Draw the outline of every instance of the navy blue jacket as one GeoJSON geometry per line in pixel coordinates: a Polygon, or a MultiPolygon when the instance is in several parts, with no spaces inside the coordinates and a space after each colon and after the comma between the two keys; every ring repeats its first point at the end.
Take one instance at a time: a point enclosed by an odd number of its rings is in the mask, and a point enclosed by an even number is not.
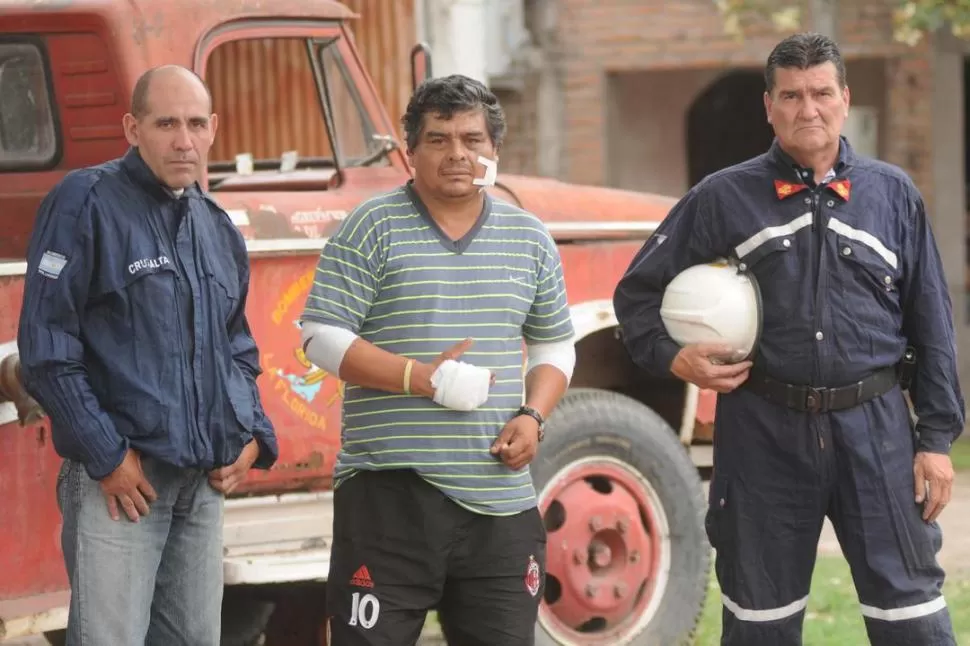
{"type": "Polygon", "coordinates": [[[28,250],[26,282],[18,340],[25,389],[43,406],[52,423],[53,444],[60,455],[83,463],[92,479],[105,478],[120,464],[128,447],[180,467],[206,470],[232,464],[252,437],[259,441],[260,455],[255,466],[268,469],[279,455],[273,427],[263,409],[255,382],[260,370],[257,347],[244,317],[250,272],[245,242],[224,211],[194,185],[177,198],[160,184],[134,148],[123,158],[68,174],[42,201],[28,250]]]}
{"type": "Polygon", "coordinates": [[[815,186],[812,170],[800,168],[775,142],[767,153],[710,175],[693,187],[675,206],[653,236],[642,247],[615,291],[614,305],[628,351],[635,362],[653,375],[667,376],[679,346],[666,334],[659,312],[666,284],[685,268],[721,257],[735,258],[754,274],[763,298],[763,330],[754,364],[768,375],[788,383],[830,387],[853,383],[875,370],[899,363],[908,342],[916,348],[919,363],[910,392],[917,412],[920,449],[945,453],[964,427],[964,400],[959,386],[951,303],[941,261],[919,191],[900,168],[855,154],[843,137],[835,176],[850,183],[845,195],[840,195],[834,182],[815,186]],[[775,181],[807,186],[787,193],[777,190],[775,181]]]}

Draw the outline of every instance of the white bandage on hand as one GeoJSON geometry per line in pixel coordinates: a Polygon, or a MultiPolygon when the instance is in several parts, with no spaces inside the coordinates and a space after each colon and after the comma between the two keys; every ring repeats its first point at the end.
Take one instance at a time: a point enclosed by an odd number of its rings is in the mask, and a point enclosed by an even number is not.
{"type": "Polygon", "coordinates": [[[461,411],[472,411],[487,401],[489,394],[491,375],[489,370],[466,363],[448,359],[441,364],[433,374],[431,378],[431,384],[434,389],[433,401],[444,407],[461,411]]]}

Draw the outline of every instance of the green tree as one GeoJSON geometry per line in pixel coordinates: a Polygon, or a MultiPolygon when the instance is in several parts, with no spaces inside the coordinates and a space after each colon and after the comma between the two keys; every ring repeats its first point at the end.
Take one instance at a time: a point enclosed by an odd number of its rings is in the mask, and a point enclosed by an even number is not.
{"type": "MultiPolygon", "coordinates": [[[[724,17],[725,32],[739,38],[743,35],[742,21],[749,17],[769,19],[778,31],[789,32],[807,28],[831,34],[834,28],[833,16],[838,0],[812,0],[813,25],[802,25],[802,7],[785,0],[713,0],[724,17]]],[[[893,10],[894,40],[912,46],[918,44],[925,36],[943,28],[949,28],[956,37],[970,39],[970,0],[919,0],[911,1],[897,0],[893,10]]]]}

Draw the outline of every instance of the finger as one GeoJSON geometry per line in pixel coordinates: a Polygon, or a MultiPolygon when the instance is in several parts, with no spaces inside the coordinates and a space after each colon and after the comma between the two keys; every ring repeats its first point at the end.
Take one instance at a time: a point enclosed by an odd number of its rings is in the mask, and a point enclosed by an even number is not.
{"type": "Polygon", "coordinates": [[[710,378],[724,379],[725,378],[732,378],[749,372],[752,365],[750,361],[745,361],[734,364],[707,365],[704,370],[710,378]]]}
{"type": "Polygon", "coordinates": [[[917,460],[914,464],[914,492],[915,502],[918,504],[922,503],[925,493],[926,484],[921,463],[917,460]]]}
{"type": "Polygon", "coordinates": [[[227,495],[231,493],[235,489],[236,489],[240,482],[241,482],[241,478],[231,478],[228,483],[228,485],[223,488],[223,493],[227,495]]]}
{"type": "Polygon", "coordinates": [[[931,522],[935,521],[942,513],[949,502],[951,495],[951,483],[943,480],[936,480],[932,485],[932,489],[938,492],[937,501],[932,512],[927,520],[931,522]]]}
{"type": "Polygon", "coordinates": [[[715,343],[703,343],[694,345],[697,354],[702,357],[721,356],[729,356],[733,354],[734,350],[730,345],[715,343]]]}
{"type": "Polygon", "coordinates": [[[106,500],[109,514],[112,520],[117,521],[120,519],[118,504],[116,497],[113,495],[105,495],[106,500]]]}
{"type": "Polygon", "coordinates": [[[515,459],[506,464],[512,469],[517,470],[522,468],[532,461],[535,455],[535,450],[528,446],[525,451],[515,459]]]}
{"type": "Polygon", "coordinates": [[[943,506],[948,505],[951,499],[952,493],[952,480],[947,480],[941,483],[941,502],[943,506]]]}
{"type": "Polygon", "coordinates": [[[528,442],[522,438],[508,445],[502,452],[503,460],[507,465],[512,466],[528,454],[530,446],[528,442]]]}
{"type": "Polygon", "coordinates": [[[509,424],[507,424],[494,442],[490,450],[493,455],[498,453],[504,449],[514,438],[515,434],[514,427],[509,424]]]}
{"type": "Polygon", "coordinates": [[[145,498],[149,502],[155,502],[157,499],[157,493],[147,479],[143,478],[137,485],[139,491],[145,498]]]}
{"type": "Polygon", "coordinates": [[[147,516],[149,513],[149,507],[148,503],[137,488],[129,495],[141,516],[147,516]]]}
{"type": "Polygon", "coordinates": [[[121,505],[129,519],[133,522],[138,522],[139,515],[134,503],[128,495],[123,494],[118,497],[121,503],[121,505]]]}
{"type": "Polygon", "coordinates": [[[472,338],[466,338],[445,351],[444,355],[449,359],[456,360],[471,347],[474,342],[472,338]]]}
{"type": "Polygon", "coordinates": [[[712,390],[721,394],[726,394],[733,391],[746,381],[748,376],[746,373],[742,375],[734,378],[723,379],[719,379],[709,382],[707,387],[712,390]]]}
{"type": "Polygon", "coordinates": [[[940,513],[941,493],[939,482],[931,480],[929,483],[929,490],[927,503],[924,507],[923,520],[930,521],[940,513]]]}

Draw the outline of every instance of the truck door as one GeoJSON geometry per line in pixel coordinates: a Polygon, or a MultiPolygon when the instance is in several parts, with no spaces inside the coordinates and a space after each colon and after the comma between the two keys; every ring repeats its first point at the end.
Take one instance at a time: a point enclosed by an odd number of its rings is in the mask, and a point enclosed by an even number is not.
{"type": "Polygon", "coordinates": [[[335,377],[308,363],[300,348],[299,317],[314,277],[316,262],[325,241],[353,208],[378,192],[391,190],[410,178],[390,123],[377,100],[344,27],[339,22],[252,22],[221,29],[203,41],[199,50],[197,70],[210,87],[219,124],[208,167],[208,188],[244,233],[250,253],[252,273],[247,315],[260,348],[264,374],[259,380],[263,402],[279,436],[280,460],[270,473],[252,472],[245,486],[245,492],[328,488],[339,442],[342,383],[335,377]]]}

